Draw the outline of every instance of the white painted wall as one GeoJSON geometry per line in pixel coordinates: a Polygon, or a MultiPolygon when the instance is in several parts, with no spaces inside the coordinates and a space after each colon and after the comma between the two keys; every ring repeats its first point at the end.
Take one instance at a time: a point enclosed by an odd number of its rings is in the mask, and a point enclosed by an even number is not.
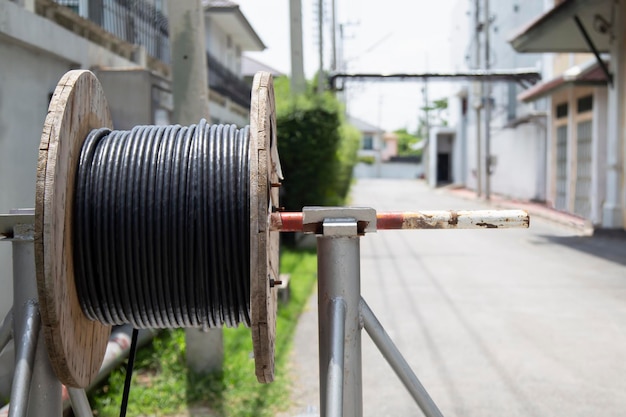
{"type": "MultiPolygon", "coordinates": [[[[47,112],[49,96],[54,89],[58,80],[69,68],[68,62],[25,49],[18,45],[0,42],[0,108],[0,213],[8,213],[11,208],[34,208],[36,170],[39,144],[44,120],[47,112]]],[[[0,242],[0,315],[1,319],[12,305],[12,280],[11,247],[10,243],[0,242]]]]}
{"type": "Polygon", "coordinates": [[[231,71],[238,76],[241,76],[241,63],[242,47],[235,42],[235,38],[231,36],[231,45],[229,49],[228,44],[228,34],[216,23],[214,18],[210,16],[205,16],[205,28],[206,34],[205,43],[208,51],[225,66],[231,71]]]}
{"type": "Polygon", "coordinates": [[[542,174],[541,167],[545,158],[542,145],[545,141],[545,134],[543,128],[539,125],[527,123],[512,129],[504,129],[498,132],[492,132],[491,154],[497,158],[496,166],[492,168],[493,172],[491,176],[491,189],[494,193],[525,200],[537,199],[541,198],[537,185],[538,179],[542,174]]]}
{"type": "MultiPolygon", "coordinates": [[[[34,14],[7,0],[0,0],[0,88],[0,213],[6,213],[12,208],[34,207],[36,166],[41,133],[49,102],[49,98],[62,74],[73,68],[89,68],[93,66],[131,66],[133,63],[62,28],[50,21],[34,14]]],[[[12,268],[10,244],[0,242],[0,318],[4,317],[12,303],[12,268]]]]}
{"type": "MultiPolygon", "coordinates": [[[[491,130],[491,155],[497,157],[497,165],[491,179],[491,191],[522,199],[545,199],[546,192],[547,174],[546,133],[541,124],[536,122],[522,124],[515,128],[510,128],[506,126],[516,118],[520,118],[531,112],[546,110],[547,100],[529,105],[517,102],[514,97],[521,92],[521,87],[505,83],[493,83],[491,96],[493,100],[491,130]]],[[[491,67],[501,69],[528,67],[544,68],[546,59],[538,54],[517,54],[507,41],[509,35],[544,11],[544,0],[530,0],[523,2],[490,2],[490,13],[494,19],[490,27],[491,67]]],[[[455,150],[460,156],[460,160],[453,156],[453,175],[455,180],[459,179],[470,189],[477,189],[476,173],[477,165],[476,113],[473,105],[478,99],[470,82],[467,87],[469,105],[467,111],[467,117],[463,118],[460,111],[451,109],[451,125],[457,130],[455,150]]],[[[457,36],[453,37],[452,46],[456,70],[467,70],[473,63],[474,44],[473,23],[473,2],[459,1],[458,11],[454,21],[457,36]]],[[[484,111],[481,116],[481,134],[484,138],[485,124],[484,111]]],[[[481,63],[484,58],[484,44],[481,53],[481,63]]],[[[453,103],[460,98],[453,97],[449,101],[453,103]]]]}
{"type": "Polygon", "coordinates": [[[423,175],[424,171],[423,165],[419,164],[399,162],[384,162],[386,163],[372,164],[359,163],[355,166],[353,174],[357,178],[378,178],[401,179],[416,179],[423,175]]]}
{"type": "Polygon", "coordinates": [[[212,18],[206,15],[205,22],[205,28],[206,34],[205,43],[208,51],[217,59],[221,62],[225,62],[226,52],[226,36],[224,32],[214,23],[212,18]]]}
{"type": "Polygon", "coordinates": [[[250,109],[245,109],[227,98],[222,99],[222,105],[213,101],[209,101],[209,111],[211,118],[211,123],[223,123],[234,124],[238,127],[241,128],[250,124],[250,119],[247,113],[250,109]],[[239,111],[236,112],[231,109],[235,106],[239,111]],[[242,112],[246,112],[245,116],[242,112]]]}

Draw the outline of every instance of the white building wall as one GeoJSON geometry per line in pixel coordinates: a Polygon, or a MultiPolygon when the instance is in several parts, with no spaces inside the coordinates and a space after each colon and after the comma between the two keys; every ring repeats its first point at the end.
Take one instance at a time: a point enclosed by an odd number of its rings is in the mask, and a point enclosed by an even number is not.
{"type": "MultiPolygon", "coordinates": [[[[0,213],[8,213],[11,208],[34,208],[35,192],[35,181],[39,144],[44,121],[47,111],[49,96],[54,89],[58,80],[69,68],[68,62],[28,50],[16,45],[0,42],[0,108],[0,213]]],[[[5,316],[12,303],[12,277],[11,244],[0,242],[0,318],[5,316]]]]}
{"type": "Polygon", "coordinates": [[[376,178],[399,179],[416,179],[421,177],[424,173],[422,164],[398,162],[385,162],[377,165],[373,164],[358,163],[355,167],[353,174],[356,178],[376,178]]]}
{"type": "Polygon", "coordinates": [[[496,159],[496,163],[492,168],[491,187],[492,192],[503,195],[526,200],[541,199],[540,192],[537,185],[538,179],[543,173],[539,170],[544,162],[543,143],[545,143],[545,136],[543,127],[530,123],[519,125],[516,129],[506,129],[492,133],[491,152],[496,159]]]}
{"type": "Polygon", "coordinates": [[[242,46],[236,43],[232,36],[230,47],[228,45],[228,35],[215,21],[211,16],[207,16],[205,20],[205,33],[206,31],[205,44],[208,51],[222,64],[235,74],[241,77],[241,64],[242,46]]]}
{"type": "MultiPolygon", "coordinates": [[[[36,15],[7,0],[0,0],[0,87],[0,213],[7,213],[11,208],[34,208],[36,170],[39,142],[50,97],[58,81],[65,72],[73,68],[89,68],[93,66],[133,66],[131,62],[62,28],[51,21],[36,15]]],[[[4,317],[12,303],[12,268],[10,245],[0,243],[0,317],[4,317]]]]}
{"type": "Polygon", "coordinates": [[[247,113],[250,109],[245,109],[227,98],[221,97],[218,103],[216,100],[210,100],[209,105],[210,123],[235,124],[237,127],[241,128],[250,124],[250,119],[247,113]],[[236,108],[240,111],[234,111],[233,108],[236,108]]]}
{"type": "MultiPolygon", "coordinates": [[[[524,104],[517,101],[517,95],[523,90],[517,83],[499,83],[491,84],[491,97],[492,101],[490,139],[491,154],[497,161],[491,180],[491,191],[522,199],[545,199],[547,174],[545,119],[537,120],[517,125],[516,120],[529,114],[544,111],[547,107],[546,100],[531,104],[524,104]]],[[[490,25],[490,68],[499,70],[534,67],[541,71],[544,65],[544,58],[538,54],[517,54],[507,42],[508,35],[544,11],[544,0],[531,0],[523,2],[498,2],[491,0],[490,13],[493,19],[490,25]]],[[[451,124],[457,131],[455,149],[461,156],[462,161],[453,160],[455,172],[454,177],[471,189],[477,189],[477,124],[475,105],[483,102],[478,91],[472,83],[467,83],[468,103],[465,118],[460,111],[452,111],[451,124]],[[463,173],[457,175],[457,169],[463,173]]],[[[474,51],[474,2],[460,1],[454,27],[458,33],[453,42],[455,70],[472,69],[475,62],[474,51]]],[[[485,115],[484,106],[488,103],[483,103],[480,125],[483,176],[485,171],[485,115]]],[[[484,65],[484,44],[482,44],[480,53],[481,69],[484,65]]],[[[460,101],[457,96],[450,99],[460,101]]],[[[485,182],[483,177],[483,192],[485,182]]]]}
{"type": "Polygon", "coordinates": [[[226,56],[226,52],[225,48],[226,44],[226,37],[223,31],[219,27],[213,20],[212,18],[207,16],[205,22],[205,33],[206,31],[205,44],[209,52],[217,59],[221,62],[225,62],[226,56]]]}
{"type": "MultiPolygon", "coordinates": [[[[59,80],[65,72],[73,68],[112,67],[136,67],[136,64],[82,38],[49,20],[35,14],[12,2],[0,0],[0,213],[7,213],[13,208],[33,208],[35,203],[35,183],[39,143],[50,98],[59,80]]],[[[0,318],[5,316],[13,301],[13,276],[11,244],[0,241],[0,318]]],[[[0,359],[0,394],[7,395],[11,379],[12,365],[6,361],[12,358],[7,354],[0,359]]]]}

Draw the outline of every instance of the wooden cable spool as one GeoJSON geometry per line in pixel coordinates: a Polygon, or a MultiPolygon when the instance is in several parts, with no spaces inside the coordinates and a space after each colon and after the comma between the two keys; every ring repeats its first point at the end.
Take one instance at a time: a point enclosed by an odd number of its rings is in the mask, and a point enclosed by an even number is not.
{"type": "MultiPolygon", "coordinates": [[[[91,130],[103,127],[112,128],[112,122],[106,99],[101,86],[94,74],[84,69],[67,72],[60,80],[54,92],[45,121],[40,145],[37,172],[35,220],[35,251],[38,292],[45,339],[52,367],[61,382],[71,387],[87,387],[98,373],[103,359],[111,328],[99,322],[89,320],[82,311],[75,284],[73,252],[73,233],[72,210],[76,172],[83,142],[91,130]]],[[[250,296],[251,327],[257,379],[261,382],[272,382],[274,375],[274,348],[277,301],[272,281],[278,278],[279,260],[278,231],[270,231],[270,215],[273,208],[279,207],[278,192],[272,185],[279,182],[282,177],[277,148],[273,80],[269,73],[259,72],[254,79],[252,91],[250,128],[250,296]]]]}

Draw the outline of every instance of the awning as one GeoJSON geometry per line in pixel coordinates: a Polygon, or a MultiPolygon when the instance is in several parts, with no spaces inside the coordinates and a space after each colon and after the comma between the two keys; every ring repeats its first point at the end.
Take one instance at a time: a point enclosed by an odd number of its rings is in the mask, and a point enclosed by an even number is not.
{"type": "Polygon", "coordinates": [[[559,90],[568,86],[577,85],[590,85],[594,86],[603,85],[607,85],[608,81],[599,64],[594,59],[584,64],[575,66],[570,68],[561,75],[548,81],[536,85],[524,91],[516,97],[519,101],[530,102],[552,94],[559,90]]]}
{"type": "Polygon", "coordinates": [[[613,0],[564,0],[564,1],[529,23],[515,34],[509,41],[515,50],[519,52],[591,52],[575,21],[575,15],[579,18],[599,52],[608,52],[610,43],[610,26],[612,19],[614,4],[613,0]]]}

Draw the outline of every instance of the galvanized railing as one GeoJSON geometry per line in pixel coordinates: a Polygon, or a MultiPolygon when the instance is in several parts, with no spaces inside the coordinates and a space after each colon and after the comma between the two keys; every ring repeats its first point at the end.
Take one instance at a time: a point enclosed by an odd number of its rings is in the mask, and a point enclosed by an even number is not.
{"type": "Polygon", "coordinates": [[[148,54],[166,63],[170,63],[170,53],[168,31],[168,22],[166,16],[152,4],[145,0],[54,0],[59,4],[67,7],[98,25],[108,32],[127,42],[143,46],[148,54]]]}
{"type": "MultiPolygon", "coordinates": [[[[147,0],[54,0],[57,4],[70,8],[77,14],[88,19],[116,37],[129,43],[143,46],[149,55],[167,64],[171,62],[167,17],[156,7],[147,0]]],[[[212,55],[207,52],[207,63],[209,67],[208,85],[210,89],[230,99],[241,106],[246,108],[250,107],[250,100],[251,88],[246,82],[212,55]]]]}
{"type": "Polygon", "coordinates": [[[207,61],[209,69],[208,76],[209,88],[229,98],[238,104],[246,108],[250,107],[251,88],[248,84],[236,75],[219,61],[218,59],[209,53],[207,53],[207,61]]]}

